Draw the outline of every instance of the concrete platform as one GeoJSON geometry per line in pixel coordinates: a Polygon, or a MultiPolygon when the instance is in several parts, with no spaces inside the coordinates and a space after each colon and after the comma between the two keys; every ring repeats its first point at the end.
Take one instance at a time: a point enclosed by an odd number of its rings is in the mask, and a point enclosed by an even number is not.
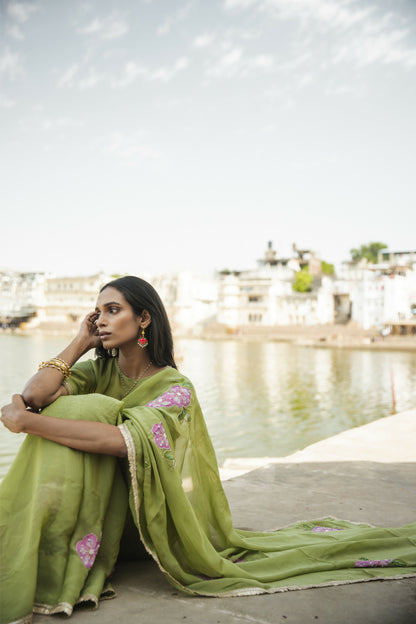
{"type": "Polygon", "coordinates": [[[222,481],[231,478],[266,465],[272,463],[334,462],[339,461],[371,461],[385,463],[391,463],[416,462],[416,409],[413,409],[380,419],[365,425],[347,430],[331,437],[320,441],[290,455],[282,458],[265,457],[243,458],[235,458],[226,460],[220,470],[222,481]]]}
{"type": "MultiPolygon", "coordinates": [[[[334,461],[334,456],[328,461],[320,446],[318,462],[314,451],[312,455],[302,450],[302,459],[284,458],[226,481],[224,485],[232,509],[235,527],[261,530],[275,528],[300,520],[331,516],[385,526],[396,526],[416,521],[416,440],[413,427],[416,422],[416,409],[411,417],[408,413],[377,421],[384,432],[384,442],[378,448],[377,457],[385,461],[371,461],[375,431],[373,423],[323,441],[329,454],[340,444],[340,437],[344,436],[346,448],[352,449],[361,440],[359,458],[334,461]],[[395,457],[396,461],[386,461],[387,457],[395,457]]],[[[137,622],[143,624],[168,623],[224,624],[416,624],[416,578],[391,581],[380,581],[241,598],[201,598],[189,597],[171,588],[152,560],[118,564],[113,583],[119,597],[101,603],[95,611],[76,610],[72,617],[73,624],[113,624],[117,622],[137,622]]],[[[51,624],[51,617],[35,615],[34,624],[51,624]]]]}

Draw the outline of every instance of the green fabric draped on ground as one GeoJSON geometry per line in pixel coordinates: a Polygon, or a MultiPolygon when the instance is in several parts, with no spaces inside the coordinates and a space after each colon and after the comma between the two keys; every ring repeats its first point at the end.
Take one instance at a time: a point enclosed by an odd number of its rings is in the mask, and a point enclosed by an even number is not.
{"type": "MultiPolygon", "coordinates": [[[[32,613],[70,613],[78,602],[88,602],[95,606],[99,599],[114,595],[108,580],[115,565],[126,520],[131,515],[138,530],[131,539],[140,539],[169,581],[177,588],[190,594],[216,596],[268,593],[316,586],[416,575],[416,523],[397,528],[380,528],[327,519],[299,523],[272,532],[255,532],[233,528],[230,510],[219,477],[215,455],[194,389],[188,379],[170,367],[142,381],[123,401],[119,400],[121,390],[113,388],[109,397],[108,387],[83,385],[86,394],[61,397],[43,412],[58,418],[99,421],[119,425],[128,449],[128,460],[76,451],[34,436],[27,436],[12,467],[0,487],[2,556],[0,602],[1,624],[28,619],[32,613]]],[[[105,365],[83,363],[78,380],[91,368],[105,365]]],[[[96,379],[114,379],[111,371],[101,370],[96,379]]],[[[73,391],[79,391],[74,374],[73,391]]]]}

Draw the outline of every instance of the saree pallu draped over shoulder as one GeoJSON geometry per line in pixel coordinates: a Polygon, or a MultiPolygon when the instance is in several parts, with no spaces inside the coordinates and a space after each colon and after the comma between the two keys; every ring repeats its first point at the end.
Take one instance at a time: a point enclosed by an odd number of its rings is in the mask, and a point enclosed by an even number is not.
{"type": "Polygon", "coordinates": [[[235,529],[219,476],[216,458],[194,390],[188,379],[173,369],[167,369],[141,382],[123,401],[99,393],[61,397],[43,412],[58,418],[93,420],[119,425],[128,450],[128,468],[125,479],[119,460],[113,457],[79,452],[34,436],[27,436],[9,472],[0,487],[2,552],[0,606],[0,624],[29,621],[32,613],[72,613],[74,605],[85,601],[97,606],[100,598],[112,597],[114,593],[108,581],[116,562],[128,507],[138,529],[141,540],[171,584],[189,594],[211,596],[241,596],[344,583],[416,576],[416,523],[397,528],[381,528],[328,519],[300,523],[270,532],[258,532],[235,529]]]}

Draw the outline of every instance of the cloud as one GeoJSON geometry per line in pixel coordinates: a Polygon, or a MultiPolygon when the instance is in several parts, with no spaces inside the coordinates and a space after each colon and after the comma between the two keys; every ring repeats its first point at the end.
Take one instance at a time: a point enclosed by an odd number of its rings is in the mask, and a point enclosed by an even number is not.
{"type": "Polygon", "coordinates": [[[209,46],[214,42],[215,36],[212,34],[205,33],[198,36],[193,40],[193,46],[197,48],[205,48],[209,46]]]}
{"type": "Polygon", "coordinates": [[[279,19],[299,19],[303,21],[309,20],[313,20],[335,27],[348,28],[364,19],[372,12],[372,8],[362,9],[356,9],[353,5],[356,0],[343,0],[345,1],[333,0],[225,0],[224,7],[229,10],[244,9],[254,7],[261,11],[279,19]]]}
{"type": "Polygon", "coordinates": [[[0,95],[0,107],[3,108],[8,109],[14,107],[15,104],[14,101],[9,98],[8,97],[1,94],[0,95]]]}
{"type": "Polygon", "coordinates": [[[148,71],[147,74],[148,78],[152,81],[156,81],[167,82],[171,81],[176,75],[186,69],[189,65],[189,59],[186,57],[180,57],[175,63],[169,66],[163,66],[156,69],[152,71],[148,71]]]}
{"type": "Polygon", "coordinates": [[[279,64],[279,68],[289,73],[291,73],[310,64],[311,61],[313,61],[313,54],[309,51],[305,51],[307,52],[301,50],[298,54],[289,60],[288,61],[284,61],[279,64]]]}
{"type": "Polygon", "coordinates": [[[90,89],[94,87],[100,83],[108,82],[108,77],[104,74],[97,72],[94,68],[90,68],[86,76],[80,79],[77,86],[80,90],[85,90],[90,89]]]}
{"type": "Polygon", "coordinates": [[[23,74],[23,69],[21,64],[19,55],[16,53],[10,51],[8,47],[0,58],[0,75],[4,74],[13,80],[18,76],[23,74]]]}
{"type": "Polygon", "coordinates": [[[378,62],[385,64],[399,63],[408,68],[412,68],[416,66],[416,48],[408,48],[404,42],[408,34],[407,30],[393,30],[390,32],[381,32],[377,34],[372,34],[365,37],[359,36],[354,37],[347,43],[340,46],[332,60],[334,64],[343,63],[353,63],[359,66],[363,66],[373,64],[378,62]]]}
{"type": "Polygon", "coordinates": [[[275,60],[273,56],[269,54],[261,54],[254,57],[248,61],[248,66],[254,69],[258,68],[259,69],[269,69],[273,67],[275,63],[275,60]]]}
{"type": "Polygon", "coordinates": [[[103,18],[94,18],[88,25],[78,29],[78,33],[84,35],[97,35],[105,40],[112,40],[124,36],[129,30],[129,26],[126,20],[119,16],[118,12],[113,12],[113,13],[103,18]]]}
{"type": "Polygon", "coordinates": [[[149,81],[170,82],[179,73],[188,68],[189,64],[189,58],[184,56],[179,58],[171,65],[152,68],[146,67],[138,62],[132,61],[126,63],[119,78],[112,80],[111,85],[114,88],[123,88],[128,86],[135,82],[140,77],[141,77],[149,81]]]}
{"type": "Polygon", "coordinates": [[[42,129],[46,131],[53,131],[67,129],[72,129],[81,128],[85,126],[85,122],[81,120],[78,120],[65,117],[62,116],[55,119],[47,119],[43,121],[42,125],[42,129]]]}
{"type": "Polygon", "coordinates": [[[226,11],[247,10],[251,9],[264,13],[277,20],[291,20],[297,23],[300,31],[308,33],[310,49],[314,48],[314,57],[317,53],[316,41],[325,33],[327,45],[327,55],[330,59],[328,64],[349,63],[359,67],[376,63],[390,64],[396,63],[410,69],[416,65],[416,48],[411,42],[411,34],[409,28],[403,28],[404,21],[398,12],[385,11],[373,4],[363,6],[356,0],[224,0],[224,7],[226,11]]]}
{"type": "Polygon", "coordinates": [[[58,87],[70,87],[74,86],[74,81],[75,77],[78,73],[80,68],[79,64],[75,63],[70,66],[61,76],[58,81],[58,87]]]}
{"type": "Polygon", "coordinates": [[[26,38],[22,29],[22,25],[29,20],[30,16],[38,10],[38,8],[34,3],[25,2],[11,1],[7,6],[6,11],[9,23],[6,24],[6,31],[9,36],[18,41],[22,41],[26,38]]]}
{"type": "Polygon", "coordinates": [[[62,74],[57,83],[58,87],[75,88],[81,90],[91,89],[100,83],[106,83],[110,82],[110,76],[103,73],[98,72],[93,66],[86,69],[83,75],[81,76],[82,64],[78,63],[74,63],[67,69],[62,74]]]}
{"type": "Polygon", "coordinates": [[[170,65],[163,65],[155,68],[147,67],[140,63],[133,60],[126,62],[120,71],[106,72],[108,73],[99,72],[93,67],[84,67],[82,63],[74,63],[63,72],[57,83],[59,87],[73,88],[81,90],[91,89],[99,84],[103,84],[115,89],[125,88],[133,84],[137,79],[142,78],[148,81],[157,82],[169,82],[175,78],[178,74],[186,70],[190,63],[189,58],[183,55],[170,65]]]}
{"type": "Polygon", "coordinates": [[[136,167],[142,159],[150,160],[157,160],[161,155],[155,150],[143,142],[139,136],[126,136],[117,130],[108,135],[103,137],[98,141],[91,145],[90,149],[94,152],[105,155],[106,157],[115,158],[124,165],[130,167],[136,167]]]}
{"type": "Polygon", "coordinates": [[[121,72],[120,77],[112,81],[112,88],[123,88],[128,86],[135,82],[138,77],[147,75],[147,70],[140,64],[134,61],[128,61],[125,65],[121,72]]]}
{"type": "Polygon", "coordinates": [[[205,72],[206,76],[220,78],[237,74],[241,68],[241,60],[243,56],[243,50],[240,48],[234,47],[213,62],[206,68],[205,72]]]}
{"type": "Polygon", "coordinates": [[[235,48],[223,56],[220,60],[219,64],[225,67],[232,66],[238,64],[242,56],[242,50],[238,48],[235,48]]]}
{"type": "Polygon", "coordinates": [[[206,67],[205,75],[209,77],[220,78],[236,76],[244,76],[255,71],[271,71],[275,66],[275,60],[273,55],[267,54],[257,54],[250,56],[244,54],[243,48],[237,47],[233,47],[216,59],[206,67]]]}
{"type": "Polygon", "coordinates": [[[158,26],[157,30],[157,34],[161,36],[168,34],[171,30],[173,26],[185,20],[189,14],[193,6],[193,2],[188,2],[187,4],[177,10],[177,11],[170,15],[166,16],[162,23],[158,26]]]}
{"type": "Polygon", "coordinates": [[[265,10],[278,11],[283,18],[297,18],[314,20],[331,28],[347,29],[358,24],[366,19],[374,10],[370,7],[364,9],[358,8],[354,8],[355,0],[344,0],[344,2],[335,2],[332,0],[296,0],[292,1],[286,0],[265,0],[265,10]]]}
{"type": "Polygon", "coordinates": [[[21,24],[25,23],[30,17],[32,13],[36,12],[38,9],[36,5],[32,3],[24,2],[13,1],[8,4],[7,8],[7,12],[8,16],[17,22],[21,24]]]}
{"type": "Polygon", "coordinates": [[[258,0],[225,0],[225,8],[228,9],[240,8],[244,9],[257,4],[259,3],[258,0]]]}
{"type": "Polygon", "coordinates": [[[345,84],[333,85],[335,84],[329,84],[325,90],[325,94],[329,96],[350,96],[361,97],[363,94],[363,89],[361,86],[357,86],[345,84]]]}
{"type": "Polygon", "coordinates": [[[15,24],[7,26],[7,32],[10,36],[19,41],[25,40],[24,39],[24,34],[19,25],[15,24]]]}

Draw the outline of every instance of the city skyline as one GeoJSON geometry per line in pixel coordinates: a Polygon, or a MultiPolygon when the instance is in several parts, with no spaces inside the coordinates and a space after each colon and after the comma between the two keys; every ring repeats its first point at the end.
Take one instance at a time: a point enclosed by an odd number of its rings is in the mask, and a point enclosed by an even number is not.
{"type": "Polygon", "coordinates": [[[408,0],[237,0],[125,1],[96,0],[67,3],[39,0],[31,2],[5,1],[0,4],[0,85],[2,200],[0,268],[52,272],[61,275],[93,274],[97,272],[151,274],[190,269],[202,272],[251,267],[262,257],[268,241],[272,240],[278,256],[289,256],[293,243],[336,265],[350,257],[349,250],[371,241],[381,241],[393,249],[416,249],[416,218],[413,168],[416,122],[416,5],[408,0]]]}

